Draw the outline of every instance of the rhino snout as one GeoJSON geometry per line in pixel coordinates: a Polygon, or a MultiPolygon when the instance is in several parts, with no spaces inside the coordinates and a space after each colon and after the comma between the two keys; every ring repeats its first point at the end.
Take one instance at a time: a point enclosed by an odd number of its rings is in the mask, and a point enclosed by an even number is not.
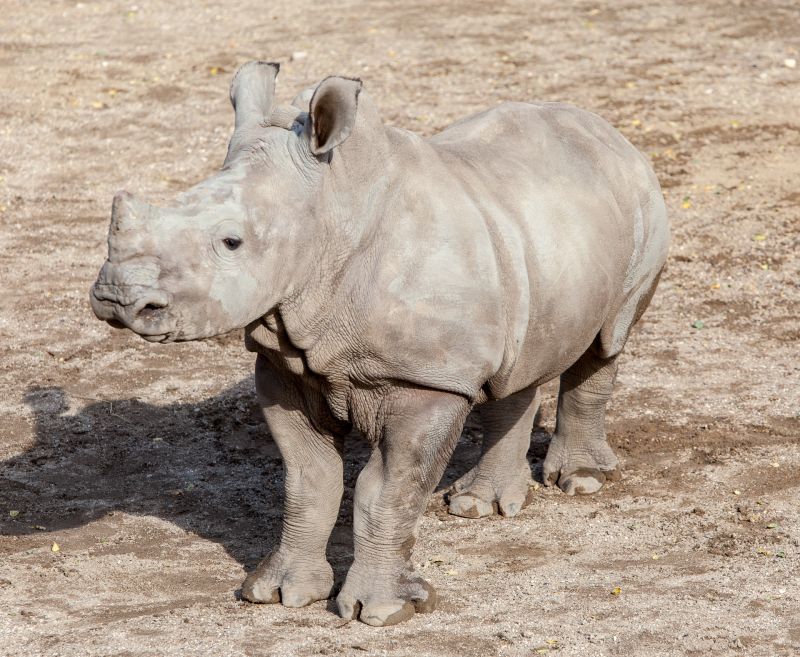
{"type": "Polygon", "coordinates": [[[163,290],[141,286],[128,286],[124,288],[99,281],[91,288],[90,303],[96,316],[117,328],[128,328],[146,339],[167,340],[174,327],[168,311],[171,301],[171,295],[163,290]]]}

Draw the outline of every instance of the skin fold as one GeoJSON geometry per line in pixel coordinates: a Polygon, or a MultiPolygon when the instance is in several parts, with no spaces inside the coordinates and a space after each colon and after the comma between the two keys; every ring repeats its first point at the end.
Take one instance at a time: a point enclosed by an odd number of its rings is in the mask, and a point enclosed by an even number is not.
{"type": "Polygon", "coordinates": [[[646,159],[603,119],[568,105],[507,103],[461,121],[428,140],[384,124],[360,81],[334,76],[299,94],[289,106],[274,103],[277,64],[250,61],[237,72],[230,88],[236,124],[223,168],[164,207],[154,207],[122,191],[114,198],[107,259],[89,296],[97,317],[158,342],[201,339],[246,326],[246,347],[256,353],[256,387],[267,425],[282,453],[285,470],[285,515],[279,547],[248,576],[242,588],[246,600],[298,607],[329,596],[334,582],[325,549],[342,497],[342,444],[355,426],[374,449],[356,484],[354,508],[354,561],[337,599],[340,615],[375,625],[393,624],[435,607],[436,591],[412,570],[411,555],[417,523],[450,458],[468,413],[477,405],[485,430],[481,461],[452,487],[448,509],[459,516],[515,515],[526,505],[531,473],[526,457],[541,384],[560,375],[557,426],[544,466],[544,481],[569,493],[591,493],[618,476],[618,461],[605,439],[604,418],[620,354],[631,329],[650,301],[666,259],[670,233],[659,185],[646,159]]]}

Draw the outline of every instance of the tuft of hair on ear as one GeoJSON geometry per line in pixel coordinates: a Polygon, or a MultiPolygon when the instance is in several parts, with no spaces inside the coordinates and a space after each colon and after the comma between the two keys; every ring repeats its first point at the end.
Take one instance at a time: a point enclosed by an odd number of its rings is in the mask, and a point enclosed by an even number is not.
{"type": "Polygon", "coordinates": [[[347,139],[354,129],[358,105],[358,98],[363,85],[361,79],[332,76],[322,81],[314,92],[309,104],[309,116],[311,120],[310,141],[310,149],[314,155],[320,156],[328,153],[347,139]]]}

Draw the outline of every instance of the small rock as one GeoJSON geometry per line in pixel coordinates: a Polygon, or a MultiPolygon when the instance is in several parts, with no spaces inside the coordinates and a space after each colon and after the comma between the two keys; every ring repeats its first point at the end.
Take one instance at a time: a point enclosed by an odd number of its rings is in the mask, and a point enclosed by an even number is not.
{"type": "Polygon", "coordinates": [[[784,60],[784,65],[787,67],[792,69],[796,68],[797,64],[797,63],[796,59],[792,58],[788,58],[784,60]]]}
{"type": "Polygon", "coordinates": [[[292,53],[290,57],[290,61],[297,61],[305,59],[307,56],[307,52],[303,51],[296,51],[292,53]]]}
{"type": "Polygon", "coordinates": [[[504,631],[499,631],[496,636],[501,640],[513,644],[514,642],[513,638],[508,632],[504,631]]]}

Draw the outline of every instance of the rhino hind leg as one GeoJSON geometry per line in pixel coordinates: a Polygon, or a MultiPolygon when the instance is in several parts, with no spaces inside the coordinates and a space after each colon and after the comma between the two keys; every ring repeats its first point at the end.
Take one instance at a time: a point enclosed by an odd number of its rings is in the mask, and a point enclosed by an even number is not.
{"type": "Polygon", "coordinates": [[[453,515],[469,518],[478,518],[498,513],[504,516],[516,516],[530,501],[530,486],[533,482],[527,456],[533,424],[539,404],[538,390],[534,385],[506,398],[485,403],[479,410],[484,430],[484,437],[481,457],[478,464],[456,482],[451,489],[448,510],[453,515]]]}
{"type": "Polygon", "coordinates": [[[546,486],[556,485],[569,495],[595,493],[606,483],[619,478],[619,461],[606,440],[605,419],[606,405],[611,395],[617,370],[617,355],[605,359],[596,352],[594,345],[572,366],[561,375],[558,402],[556,430],[551,441],[543,467],[543,479],[546,486]]]}

